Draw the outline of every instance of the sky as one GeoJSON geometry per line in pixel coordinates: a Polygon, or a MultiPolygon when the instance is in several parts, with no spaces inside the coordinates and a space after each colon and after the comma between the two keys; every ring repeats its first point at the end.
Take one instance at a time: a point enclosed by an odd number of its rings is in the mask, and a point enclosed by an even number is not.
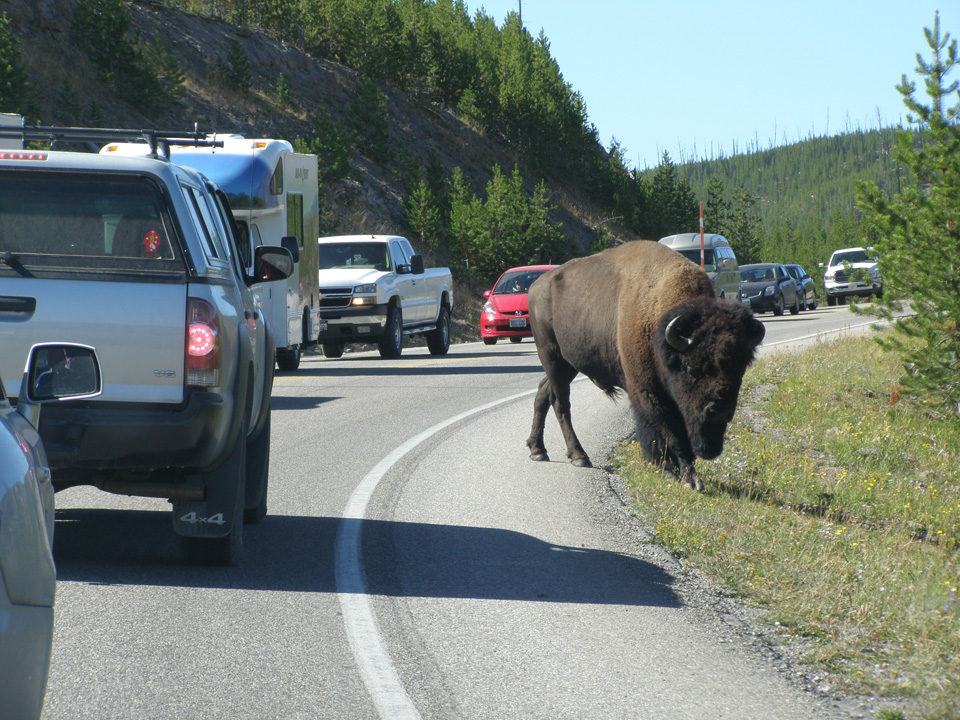
{"type": "MultiPolygon", "coordinates": [[[[542,28],[565,80],[584,97],[589,117],[605,147],[616,137],[629,167],[655,168],[666,151],[675,164],[696,158],[708,159],[861,129],[905,123],[907,111],[896,88],[903,74],[918,83],[916,54],[931,57],[923,28],[933,28],[935,12],[940,11],[940,32],[960,41],[960,0],[811,0],[792,2],[741,0],[465,0],[472,15],[481,8],[501,26],[508,12],[521,10],[524,26],[536,38],[542,28]]],[[[960,67],[948,79],[960,79],[960,67]]]]}

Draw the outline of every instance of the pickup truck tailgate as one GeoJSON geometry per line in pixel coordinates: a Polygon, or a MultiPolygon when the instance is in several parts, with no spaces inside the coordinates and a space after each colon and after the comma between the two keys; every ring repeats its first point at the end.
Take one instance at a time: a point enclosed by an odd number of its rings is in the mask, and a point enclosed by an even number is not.
{"type": "Polygon", "coordinates": [[[103,375],[103,392],[98,401],[125,401],[134,399],[138,402],[179,403],[183,400],[185,332],[187,285],[180,283],[149,282],[133,283],[129,282],[0,277],[0,374],[7,394],[16,398],[30,348],[38,342],[71,342],[94,346],[100,358],[103,375]]]}

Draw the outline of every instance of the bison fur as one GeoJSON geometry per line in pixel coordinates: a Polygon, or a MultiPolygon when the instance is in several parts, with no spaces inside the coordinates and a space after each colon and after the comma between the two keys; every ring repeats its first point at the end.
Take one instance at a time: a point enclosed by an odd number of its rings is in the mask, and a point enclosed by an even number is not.
{"type": "Polygon", "coordinates": [[[701,268],[671,249],[651,241],[633,241],[586,258],[574,259],[540,277],[529,290],[529,310],[533,334],[545,373],[535,398],[533,424],[527,444],[533,460],[548,460],[543,437],[547,408],[552,406],[563,434],[570,462],[588,468],[591,464],[574,431],[570,420],[570,384],[581,372],[612,397],[621,390],[626,393],[636,414],[636,437],[647,459],[673,475],[690,488],[703,489],[694,467],[695,457],[714,459],[723,449],[725,431],[736,410],[742,378],[764,336],[764,327],[745,306],[716,298],[710,280],[701,268]]]}

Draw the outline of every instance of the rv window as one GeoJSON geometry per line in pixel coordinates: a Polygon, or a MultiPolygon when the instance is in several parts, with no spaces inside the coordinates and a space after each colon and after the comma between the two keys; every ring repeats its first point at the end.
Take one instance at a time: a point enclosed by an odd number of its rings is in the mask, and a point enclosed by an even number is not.
{"type": "Polygon", "coordinates": [[[287,236],[296,236],[299,246],[303,248],[304,228],[303,205],[303,196],[299,194],[287,193],[287,236]]]}
{"type": "Polygon", "coordinates": [[[270,193],[273,195],[280,195],[284,192],[283,177],[283,161],[281,157],[278,162],[270,182],[270,193]]]}

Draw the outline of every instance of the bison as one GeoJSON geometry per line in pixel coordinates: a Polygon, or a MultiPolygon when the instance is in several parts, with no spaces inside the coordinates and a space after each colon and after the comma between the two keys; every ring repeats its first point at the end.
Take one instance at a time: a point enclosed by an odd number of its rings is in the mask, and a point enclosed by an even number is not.
{"type": "Polygon", "coordinates": [[[746,306],[716,299],[711,281],[701,268],[673,250],[652,241],[633,241],[586,258],[572,260],[538,278],[529,289],[529,314],[538,353],[545,372],[535,398],[533,424],[527,444],[533,460],[549,460],[543,438],[547,407],[552,405],[564,435],[569,460],[578,467],[592,466],[574,431],[570,419],[570,383],[581,372],[612,398],[624,390],[633,406],[637,423],[636,435],[647,460],[676,476],[686,487],[703,489],[694,467],[695,456],[711,459],[721,454],[726,427],[734,415],[742,379],[766,330],[746,306]]]}

